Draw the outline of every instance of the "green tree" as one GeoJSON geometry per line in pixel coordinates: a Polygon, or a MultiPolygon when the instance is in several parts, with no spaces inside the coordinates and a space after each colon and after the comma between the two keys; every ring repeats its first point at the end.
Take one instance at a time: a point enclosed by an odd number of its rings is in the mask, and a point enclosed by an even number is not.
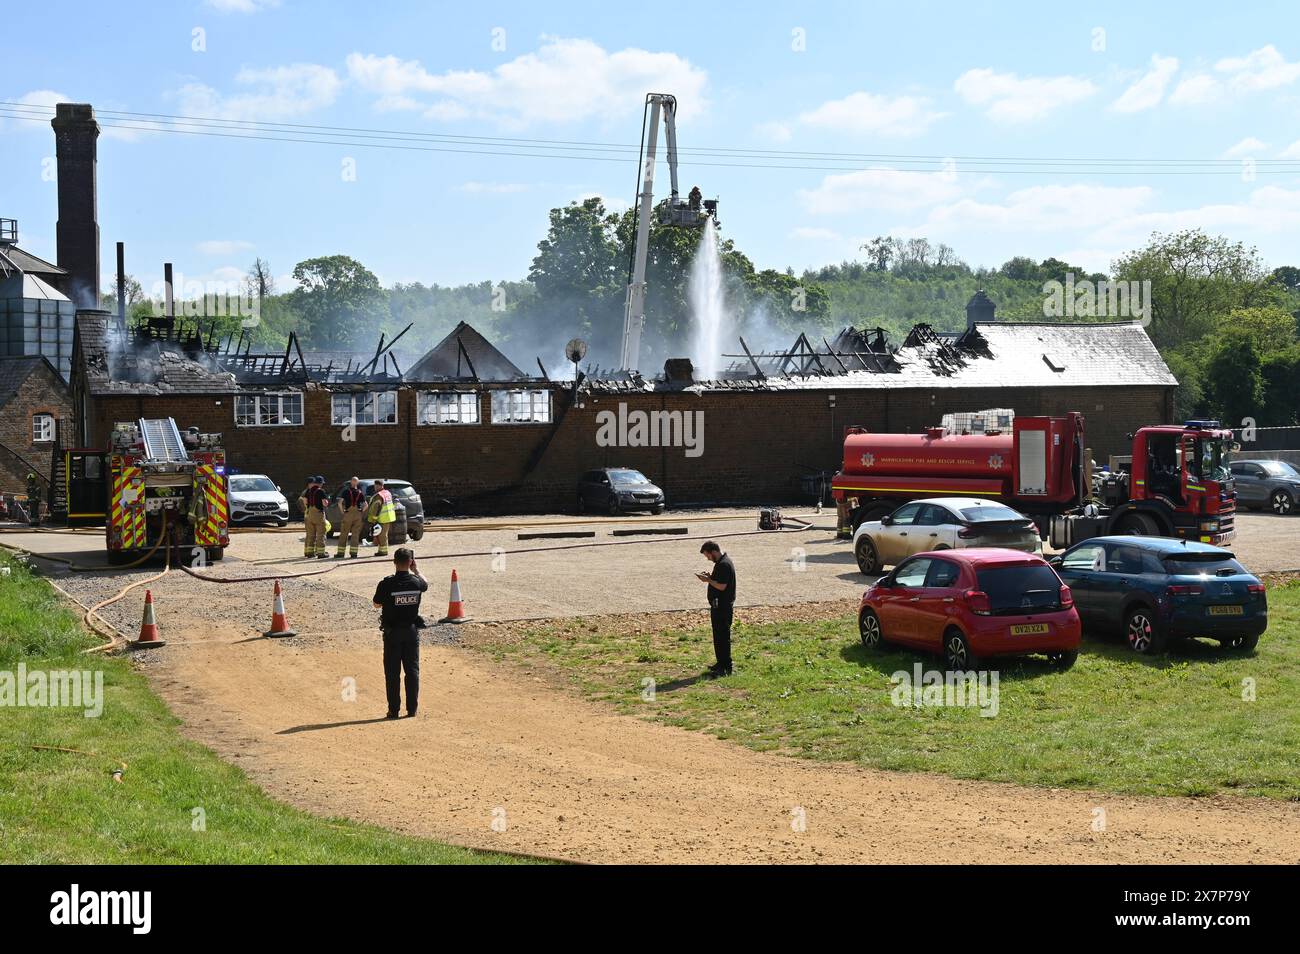
{"type": "Polygon", "coordinates": [[[1220,331],[1239,330],[1252,338],[1260,355],[1291,347],[1296,341],[1295,318],[1287,311],[1278,307],[1233,308],[1222,322],[1220,331]]]}
{"type": "Polygon", "coordinates": [[[1294,345],[1265,356],[1261,364],[1261,374],[1263,387],[1262,408],[1259,423],[1264,426],[1285,426],[1300,423],[1300,345],[1294,345]]]}
{"type": "Polygon", "coordinates": [[[1238,422],[1247,417],[1259,419],[1264,397],[1264,383],[1261,371],[1261,361],[1253,339],[1249,334],[1240,330],[1232,330],[1225,334],[1210,353],[1205,369],[1204,386],[1206,400],[1212,409],[1225,421],[1238,422]]]}
{"type": "Polygon", "coordinates": [[[1117,260],[1112,270],[1117,281],[1151,281],[1151,322],[1148,330],[1159,348],[1175,347],[1204,336],[1233,309],[1279,304],[1280,290],[1269,277],[1255,248],[1195,229],[1167,235],[1155,232],[1147,246],[1117,260]]]}
{"type": "Polygon", "coordinates": [[[306,260],[297,264],[292,273],[299,286],[289,297],[304,340],[310,347],[325,350],[352,350],[377,333],[387,313],[387,300],[376,276],[356,260],[344,255],[333,255],[306,260]]]}

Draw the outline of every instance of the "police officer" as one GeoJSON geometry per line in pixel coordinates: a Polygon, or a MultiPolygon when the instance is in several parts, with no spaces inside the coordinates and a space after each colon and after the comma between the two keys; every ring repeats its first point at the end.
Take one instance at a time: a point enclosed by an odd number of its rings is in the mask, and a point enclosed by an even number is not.
{"type": "Polygon", "coordinates": [[[383,479],[375,479],[374,490],[369,502],[366,515],[368,521],[378,527],[378,533],[375,539],[377,556],[387,555],[389,530],[396,517],[396,512],[391,493],[385,489],[383,479]]]}
{"type": "Polygon", "coordinates": [[[335,559],[344,557],[346,549],[350,549],[350,558],[357,558],[364,523],[363,514],[365,507],[365,496],[359,487],[359,477],[353,476],[339,499],[340,515],[339,540],[335,559]]]}
{"type": "Polygon", "coordinates": [[[327,558],[325,547],[325,511],[330,501],[322,488],[324,477],[319,475],[309,479],[308,486],[298,500],[304,512],[305,535],[304,540],[304,556],[308,558],[327,558]]]}
{"type": "Polygon", "coordinates": [[[418,571],[414,555],[410,549],[403,547],[394,552],[395,573],[382,579],[378,584],[372,601],[374,606],[381,609],[381,623],[384,645],[383,658],[387,699],[387,719],[398,719],[401,700],[400,686],[401,672],[405,670],[407,715],[414,718],[418,708],[419,680],[419,612],[422,595],[427,589],[428,584],[418,571]]]}

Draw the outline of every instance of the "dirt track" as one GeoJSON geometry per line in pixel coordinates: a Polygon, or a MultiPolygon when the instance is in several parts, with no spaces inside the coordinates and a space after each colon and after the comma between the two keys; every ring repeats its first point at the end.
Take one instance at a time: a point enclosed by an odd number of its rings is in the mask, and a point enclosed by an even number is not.
{"type": "MultiPolygon", "coordinates": [[[[140,660],[191,736],[242,767],[270,793],[309,810],[346,816],[467,845],[533,852],[595,862],[1215,862],[1300,863],[1300,805],[1259,799],[1160,799],[1041,789],[876,771],[760,753],[709,736],[622,716],[474,650],[445,644],[424,647],[422,707],[418,719],[386,723],[378,639],[367,600],[358,600],[359,573],[377,574],[375,565],[286,584],[290,621],[305,635],[286,641],[263,640],[257,634],[269,620],[269,583],[213,587],[175,572],[153,586],[167,646],[140,660]],[[1106,831],[1092,831],[1096,808],[1106,811],[1106,831]],[[344,699],[346,679],[355,679],[355,700],[344,699]],[[807,830],[791,827],[802,816],[807,830]]],[[[132,577],[80,574],[57,580],[81,598],[114,591],[132,577]]],[[[106,612],[124,630],[138,626],[140,593],[106,612]]],[[[271,569],[234,561],[212,572],[233,576],[271,569]]],[[[846,588],[837,563],[823,567],[838,598],[846,588]]],[[[46,536],[40,543],[67,547],[70,540],[46,536]]],[[[436,584],[429,597],[436,614],[441,595],[436,584]]],[[[582,582],[561,573],[557,588],[582,582]]]]}

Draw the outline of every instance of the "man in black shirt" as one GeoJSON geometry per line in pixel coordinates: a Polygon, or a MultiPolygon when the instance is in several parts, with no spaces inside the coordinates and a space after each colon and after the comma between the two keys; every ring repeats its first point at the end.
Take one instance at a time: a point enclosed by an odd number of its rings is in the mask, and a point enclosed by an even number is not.
{"type": "Polygon", "coordinates": [[[714,565],[711,572],[697,574],[697,578],[706,583],[716,662],[709,672],[712,677],[729,676],[733,671],[731,652],[731,635],[736,587],[735,568],[729,556],[724,553],[715,541],[706,541],[699,551],[714,565]]]}
{"type": "Polygon", "coordinates": [[[411,718],[417,714],[419,687],[419,612],[422,595],[427,589],[428,584],[418,571],[413,553],[409,548],[398,548],[394,554],[395,574],[386,577],[379,582],[372,601],[374,606],[381,609],[381,625],[384,643],[384,666],[389,720],[398,718],[401,700],[400,684],[402,671],[405,670],[407,714],[411,718]]]}

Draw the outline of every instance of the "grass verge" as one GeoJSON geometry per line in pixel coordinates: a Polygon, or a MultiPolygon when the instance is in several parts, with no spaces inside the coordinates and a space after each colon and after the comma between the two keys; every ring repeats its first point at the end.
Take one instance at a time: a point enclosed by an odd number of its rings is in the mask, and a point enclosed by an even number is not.
{"type": "Polygon", "coordinates": [[[0,578],[0,701],[6,673],[12,681],[21,663],[29,674],[84,669],[102,673],[103,714],[87,719],[83,709],[0,705],[0,863],[151,864],[195,863],[324,863],[510,864],[521,860],[510,856],[468,850],[344,820],[316,817],[269,798],[237,769],[179,733],[177,721],[127,659],[84,655],[81,650],[97,642],[51,587],[5,553],[0,560],[10,573],[0,578]],[[120,784],[111,773],[126,763],[120,784]]]}
{"type": "Polygon", "coordinates": [[[1270,588],[1270,627],[1254,653],[1244,655],[1205,641],[1180,644],[1162,658],[1137,657],[1120,642],[1086,637],[1078,663],[1070,672],[1058,673],[1036,658],[1001,663],[997,716],[984,717],[977,708],[894,706],[891,680],[894,672],[939,668],[938,659],[897,647],[869,653],[858,640],[855,617],[746,626],[744,608],[738,610],[733,645],[737,675],[717,682],[697,678],[713,657],[707,627],[639,631],[637,622],[594,624],[580,620],[530,627],[510,640],[489,642],[482,649],[562,678],[629,714],[711,734],[750,746],[814,759],[848,761],[890,770],[937,772],[956,777],[1148,794],[1200,796],[1226,792],[1300,800],[1300,775],[1295,754],[1300,748],[1300,580],[1270,588]]]}

